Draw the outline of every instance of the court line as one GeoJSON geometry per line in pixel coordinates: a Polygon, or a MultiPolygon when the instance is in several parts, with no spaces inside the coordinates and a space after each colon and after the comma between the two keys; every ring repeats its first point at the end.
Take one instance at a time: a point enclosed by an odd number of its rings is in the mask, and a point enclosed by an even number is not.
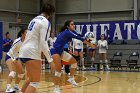
{"type": "MultiPolygon", "coordinates": [[[[88,74],[86,74],[97,78],[99,79],[97,81],[86,84],[80,85],[76,87],[73,87],[61,89],[62,90],[66,90],[75,88],[79,88],[80,87],[92,85],[97,83],[101,81],[101,78],[97,76],[88,74]]],[[[47,87],[37,88],[40,89],[49,88],[53,88],[55,86],[51,86],[47,87]]],[[[81,82],[78,83],[83,83],[87,81],[88,79],[88,77],[82,76],[83,77],[87,79],[81,82]]],[[[54,91],[52,90],[54,89],[51,89],[47,91],[40,91],[43,92],[54,91]]],[[[0,91],[0,92],[4,92],[5,91],[0,91]]],[[[79,76],[81,75],[76,75],[79,76]]],[[[63,87],[63,86],[62,85],[62,87],[63,87]]]]}
{"type": "MultiPolygon", "coordinates": [[[[76,87],[66,88],[62,89],[61,87],[61,90],[66,90],[75,88],[79,88],[80,87],[92,85],[98,83],[102,80],[100,77],[93,75],[91,76],[98,78],[98,80],[94,82],[82,85],[76,87]]],[[[54,91],[52,90],[54,89],[51,89],[47,91],[40,91],[43,92],[54,91]]],[[[50,87],[45,87],[48,88],[52,88],[50,87]]],[[[38,88],[41,89],[43,88],[38,88]]],[[[84,75],[84,77],[85,77],[85,76],[84,75]]],[[[82,80],[82,82],[83,82],[83,81],[82,80]]],[[[81,83],[81,82],[80,81],[80,83],[81,83]]],[[[53,86],[52,85],[52,87],[53,87],[53,86]]]]}

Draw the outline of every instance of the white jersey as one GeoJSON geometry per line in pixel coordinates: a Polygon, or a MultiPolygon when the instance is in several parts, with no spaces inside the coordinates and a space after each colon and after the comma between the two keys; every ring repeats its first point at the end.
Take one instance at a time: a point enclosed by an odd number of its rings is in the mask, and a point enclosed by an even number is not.
{"type": "MultiPolygon", "coordinates": [[[[95,45],[96,45],[96,39],[92,39],[94,40],[91,41],[89,42],[95,45]]],[[[92,49],[89,45],[88,48],[88,49],[92,49]]]]}
{"type": "Polygon", "coordinates": [[[56,37],[52,38],[51,36],[48,41],[49,41],[50,49],[53,48],[53,45],[56,40],[56,37]]]}
{"type": "Polygon", "coordinates": [[[21,46],[22,43],[21,38],[16,38],[18,39],[15,39],[8,53],[7,52],[8,57],[9,55],[13,61],[16,60],[17,57],[18,59],[19,55],[19,50],[21,46]]]}
{"type": "Polygon", "coordinates": [[[48,61],[48,62],[52,62],[53,60],[51,56],[48,44],[48,38],[50,37],[51,25],[49,21],[43,16],[38,16],[34,18],[29,24],[28,29],[25,40],[24,41],[20,49],[19,53],[19,57],[22,58],[29,58],[39,60],[41,60],[41,52],[43,52],[46,57],[48,61]]]}
{"type": "Polygon", "coordinates": [[[82,49],[83,51],[83,42],[82,41],[77,39],[73,39],[73,48],[76,49],[82,49]]]}
{"type": "Polygon", "coordinates": [[[107,53],[108,45],[107,41],[106,40],[100,41],[102,40],[98,40],[98,45],[97,45],[99,48],[99,53],[107,53]]]}

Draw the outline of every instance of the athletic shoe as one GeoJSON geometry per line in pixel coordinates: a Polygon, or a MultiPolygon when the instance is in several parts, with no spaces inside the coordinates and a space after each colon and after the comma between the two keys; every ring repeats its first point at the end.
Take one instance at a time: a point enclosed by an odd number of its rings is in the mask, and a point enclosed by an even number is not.
{"type": "Polygon", "coordinates": [[[66,80],[74,86],[78,86],[78,84],[76,83],[74,78],[68,78],[70,79],[66,80]]]}
{"type": "Polygon", "coordinates": [[[59,87],[55,87],[54,89],[54,93],[61,93],[60,90],[60,88],[59,87]]]}
{"type": "Polygon", "coordinates": [[[11,93],[15,90],[11,87],[10,87],[8,88],[7,88],[5,92],[7,93],[11,93]]]}
{"type": "Polygon", "coordinates": [[[82,68],[82,70],[85,70],[86,69],[84,65],[82,68]]]}
{"type": "Polygon", "coordinates": [[[20,91],[22,90],[18,87],[20,86],[14,86],[14,91],[20,91]]]}

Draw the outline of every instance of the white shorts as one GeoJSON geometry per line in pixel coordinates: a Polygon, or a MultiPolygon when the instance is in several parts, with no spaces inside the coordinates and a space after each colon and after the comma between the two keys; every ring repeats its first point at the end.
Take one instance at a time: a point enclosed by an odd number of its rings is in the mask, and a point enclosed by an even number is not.
{"type": "Polygon", "coordinates": [[[104,49],[99,48],[99,53],[107,53],[107,51],[108,50],[104,49]]]}

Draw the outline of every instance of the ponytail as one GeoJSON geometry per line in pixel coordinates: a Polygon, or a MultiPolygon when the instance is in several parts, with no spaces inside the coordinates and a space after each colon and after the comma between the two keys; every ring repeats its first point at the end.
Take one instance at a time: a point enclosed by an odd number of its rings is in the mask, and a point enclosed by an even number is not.
{"type": "Polygon", "coordinates": [[[72,21],[73,23],[73,20],[67,20],[64,25],[60,30],[59,32],[63,32],[66,28],[67,30],[67,26],[69,26],[72,21]]]}

